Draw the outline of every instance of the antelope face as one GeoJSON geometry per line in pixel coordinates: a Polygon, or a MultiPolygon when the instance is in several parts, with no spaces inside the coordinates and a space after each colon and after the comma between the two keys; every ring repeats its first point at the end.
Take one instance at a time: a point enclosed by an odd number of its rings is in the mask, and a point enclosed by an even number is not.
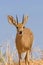
{"type": "Polygon", "coordinates": [[[17,27],[17,33],[21,35],[23,34],[23,29],[25,28],[22,23],[18,23],[16,29],[17,27]]]}
{"type": "Polygon", "coordinates": [[[22,23],[18,23],[18,17],[16,15],[16,21],[12,16],[8,16],[8,19],[9,23],[15,25],[15,26],[17,30],[17,34],[22,35],[23,34],[23,30],[26,22],[27,22],[28,18],[28,16],[23,16],[22,23]]]}

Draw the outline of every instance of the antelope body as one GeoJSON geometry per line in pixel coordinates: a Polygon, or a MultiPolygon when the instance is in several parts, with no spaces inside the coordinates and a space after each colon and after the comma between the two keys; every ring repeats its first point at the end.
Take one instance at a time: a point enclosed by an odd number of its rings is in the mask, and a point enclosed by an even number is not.
{"type": "MultiPolygon", "coordinates": [[[[28,16],[23,16],[23,18],[22,23],[18,23],[18,19],[16,15],[16,21],[12,16],[8,16],[8,19],[9,23],[10,23],[16,26],[17,30],[16,39],[16,47],[18,51],[19,57],[19,61],[20,63],[21,54],[24,52],[28,52],[29,50],[29,54],[30,53],[33,42],[33,35],[32,31],[28,28],[25,27],[25,23],[27,22],[28,18],[28,16]]],[[[28,55],[27,56],[28,58],[28,55]]]]}
{"type": "Polygon", "coordinates": [[[31,31],[29,30],[31,29],[25,28],[23,30],[23,35],[20,36],[18,33],[16,36],[16,46],[18,50],[18,51],[21,55],[22,52],[28,51],[26,50],[31,50],[33,40],[33,36],[31,31]]]}

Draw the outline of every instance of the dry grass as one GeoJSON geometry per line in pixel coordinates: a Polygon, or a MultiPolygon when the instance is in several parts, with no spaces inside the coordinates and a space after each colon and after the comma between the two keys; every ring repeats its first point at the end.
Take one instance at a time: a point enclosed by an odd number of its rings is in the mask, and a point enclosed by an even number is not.
{"type": "MultiPolygon", "coordinates": [[[[19,65],[19,63],[17,63],[14,61],[12,56],[11,53],[7,52],[11,50],[9,50],[9,45],[7,49],[6,48],[6,52],[5,56],[7,56],[6,60],[5,62],[5,58],[4,58],[2,53],[0,54],[2,58],[0,62],[0,65],[19,65]],[[1,62],[2,61],[4,62],[1,62]]],[[[35,60],[32,59],[30,60],[28,65],[43,65],[43,59],[35,60]]],[[[24,60],[20,62],[20,65],[26,65],[24,60]]]]}
{"type": "MultiPolygon", "coordinates": [[[[43,65],[43,60],[30,60],[28,65],[43,65]]],[[[1,63],[0,64],[0,65],[4,64],[2,65],[18,65],[20,64],[13,61],[10,62],[10,60],[8,64],[8,62],[5,62],[5,64],[1,63]]],[[[21,60],[20,65],[26,65],[25,62],[26,61],[22,61],[21,60]]]]}
{"type": "MultiPolygon", "coordinates": [[[[27,65],[43,65],[43,60],[33,60],[29,61],[29,64],[27,65]]],[[[21,65],[26,65],[24,61],[23,62],[22,60],[21,65]]],[[[15,63],[14,63],[14,65],[20,65],[15,63]]]]}

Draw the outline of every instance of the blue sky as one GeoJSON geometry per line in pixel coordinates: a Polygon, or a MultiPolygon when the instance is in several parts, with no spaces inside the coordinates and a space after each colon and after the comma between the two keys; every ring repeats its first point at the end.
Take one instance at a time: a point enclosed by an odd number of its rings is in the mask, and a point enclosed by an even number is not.
{"type": "Polygon", "coordinates": [[[8,15],[13,15],[11,16],[16,17],[16,13],[19,19],[19,21],[22,21],[22,18],[23,14],[26,15],[30,16],[29,17],[28,21],[26,25],[26,27],[30,28],[33,32],[34,36],[34,42],[33,47],[37,47],[38,45],[42,50],[43,48],[43,0],[0,0],[0,45],[5,41],[7,40],[10,41],[11,46],[13,47],[14,46],[14,42],[16,34],[16,30],[15,26],[9,24],[7,18],[8,15]]]}

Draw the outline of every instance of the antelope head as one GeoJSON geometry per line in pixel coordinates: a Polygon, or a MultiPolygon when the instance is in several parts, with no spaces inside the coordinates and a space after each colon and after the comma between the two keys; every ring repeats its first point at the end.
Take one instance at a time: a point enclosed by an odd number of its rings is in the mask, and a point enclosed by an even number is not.
{"type": "Polygon", "coordinates": [[[17,34],[22,35],[23,34],[23,30],[28,19],[28,16],[25,16],[23,15],[22,23],[18,23],[18,17],[16,15],[16,21],[13,17],[13,16],[8,15],[8,21],[9,23],[14,25],[15,26],[17,30],[17,34]]]}

